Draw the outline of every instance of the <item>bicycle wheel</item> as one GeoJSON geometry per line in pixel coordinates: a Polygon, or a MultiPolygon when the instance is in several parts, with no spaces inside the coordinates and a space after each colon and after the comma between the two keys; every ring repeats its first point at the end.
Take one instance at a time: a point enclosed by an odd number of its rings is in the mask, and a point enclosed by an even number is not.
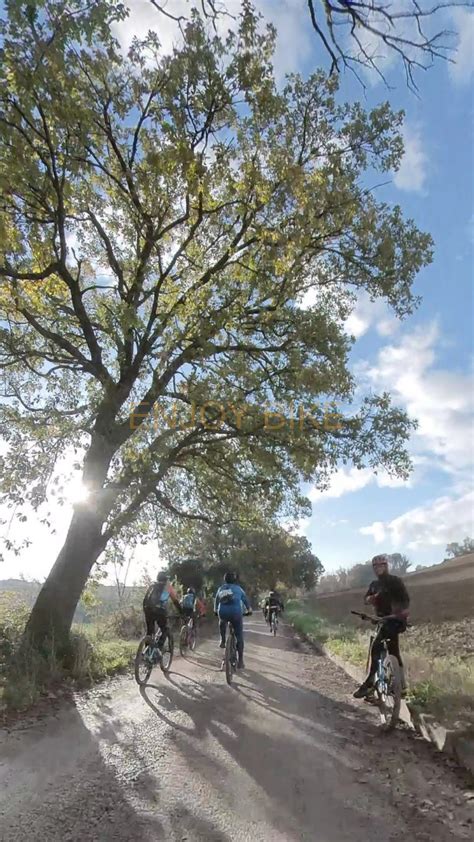
{"type": "Polygon", "coordinates": [[[276,636],[277,632],[278,621],[276,616],[274,613],[272,620],[272,631],[274,636],[276,636]]]}
{"type": "Polygon", "coordinates": [[[180,631],[179,644],[180,654],[184,657],[186,656],[188,647],[188,629],[187,625],[183,625],[180,631]]]}
{"type": "Polygon", "coordinates": [[[193,627],[189,630],[188,641],[188,645],[190,649],[190,650],[194,652],[196,648],[197,639],[196,630],[194,626],[191,626],[193,627]]]}
{"type": "Polygon", "coordinates": [[[135,678],[138,685],[142,686],[146,684],[151,674],[153,666],[152,662],[146,659],[145,651],[148,647],[151,640],[148,636],[144,636],[140,642],[137,651],[134,664],[134,668],[135,678]]]}
{"type": "Polygon", "coordinates": [[[398,724],[401,704],[402,687],[400,666],[396,657],[392,655],[387,654],[384,661],[384,665],[385,679],[382,686],[376,686],[376,694],[378,698],[379,708],[382,724],[386,729],[393,729],[398,724]]]}
{"type": "Polygon", "coordinates": [[[170,631],[168,631],[167,636],[164,642],[163,647],[161,651],[161,659],[160,666],[163,672],[167,673],[170,669],[173,658],[174,648],[174,644],[173,637],[170,631]]]}
{"type": "Polygon", "coordinates": [[[225,666],[226,680],[229,686],[231,685],[233,676],[235,660],[235,640],[233,632],[229,632],[226,642],[225,653],[225,666]]]}

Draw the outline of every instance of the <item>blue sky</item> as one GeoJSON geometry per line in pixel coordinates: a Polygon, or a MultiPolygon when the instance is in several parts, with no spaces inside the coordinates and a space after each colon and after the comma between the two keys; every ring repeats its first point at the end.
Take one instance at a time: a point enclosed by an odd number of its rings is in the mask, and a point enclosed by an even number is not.
{"type": "MultiPolygon", "coordinates": [[[[406,110],[404,133],[406,151],[401,169],[382,193],[388,201],[400,203],[406,215],[414,218],[421,229],[430,231],[435,241],[435,262],[419,275],[415,288],[424,300],[416,313],[401,324],[383,305],[361,298],[347,327],[357,338],[350,362],[363,388],[374,391],[389,390],[396,402],[419,420],[419,428],[409,444],[415,468],[408,483],[393,482],[387,476],[346,468],[334,475],[330,488],[324,494],[307,488],[313,507],[312,517],[298,525],[328,570],[362,561],[379,551],[406,553],[416,565],[441,561],[447,543],[474,533],[472,483],[473,453],[473,290],[474,203],[472,130],[474,57],[474,12],[462,9],[446,13],[446,26],[459,29],[459,49],[455,66],[441,61],[427,72],[419,75],[419,98],[408,92],[400,68],[385,59],[385,72],[392,89],[388,90],[374,75],[368,79],[365,93],[351,76],[342,77],[340,99],[361,99],[369,107],[388,97],[394,107],[406,110]]],[[[258,5],[280,29],[275,65],[277,76],[296,69],[306,75],[327,60],[310,27],[304,0],[258,0],[258,5]]],[[[57,535],[52,537],[38,527],[30,550],[0,566],[0,576],[45,576],[65,533],[71,510],[64,508],[57,535]]],[[[125,46],[132,34],[144,34],[157,18],[145,0],[134,0],[134,15],[118,33],[125,46]]],[[[142,548],[132,564],[132,578],[150,559],[150,549],[142,548]]],[[[162,36],[165,47],[172,39],[172,23],[166,23],[162,36]]],[[[183,2],[170,0],[168,9],[183,2]]],[[[156,551],[154,547],[152,567],[156,567],[156,551]]]]}
{"type": "MultiPolygon", "coordinates": [[[[472,467],[474,454],[473,419],[473,258],[474,228],[472,119],[473,115],[474,12],[457,9],[447,24],[460,30],[456,65],[441,62],[419,77],[419,98],[407,91],[400,67],[388,66],[385,72],[391,88],[389,92],[375,76],[368,79],[365,95],[351,78],[342,78],[341,95],[360,98],[370,106],[388,97],[394,107],[405,109],[405,157],[400,170],[383,192],[387,201],[400,203],[406,215],[414,218],[420,228],[431,232],[435,242],[434,263],[419,275],[414,289],[424,300],[415,314],[400,324],[383,307],[361,299],[348,327],[359,337],[352,352],[352,366],[362,385],[375,390],[388,389],[396,402],[419,420],[419,428],[409,445],[415,467],[408,484],[391,484],[388,477],[376,477],[369,471],[342,470],[335,475],[327,494],[308,489],[314,510],[311,518],[299,525],[328,570],[363,560],[382,550],[404,552],[418,565],[442,560],[446,543],[473,533],[472,467]]],[[[321,50],[314,42],[300,63],[301,50],[294,48],[294,69],[308,71],[320,62],[321,50]]],[[[291,40],[298,44],[298,32],[286,38],[285,61],[291,62],[291,40]]],[[[303,42],[308,45],[312,34],[306,29],[303,42]]],[[[277,5],[285,15],[290,3],[277,5]]]]}

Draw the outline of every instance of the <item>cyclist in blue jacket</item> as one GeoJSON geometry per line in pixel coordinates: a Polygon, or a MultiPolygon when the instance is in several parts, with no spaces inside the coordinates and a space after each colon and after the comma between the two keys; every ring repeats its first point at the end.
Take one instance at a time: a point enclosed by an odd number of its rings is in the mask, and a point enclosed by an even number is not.
{"type": "Polygon", "coordinates": [[[237,646],[238,658],[238,668],[244,668],[243,655],[244,648],[243,633],[242,603],[250,614],[252,612],[249,601],[245,592],[236,582],[236,574],[229,572],[224,575],[224,584],[220,586],[215,596],[214,609],[215,615],[219,617],[220,633],[221,637],[220,648],[225,648],[226,629],[228,621],[230,621],[235,633],[237,646]]]}

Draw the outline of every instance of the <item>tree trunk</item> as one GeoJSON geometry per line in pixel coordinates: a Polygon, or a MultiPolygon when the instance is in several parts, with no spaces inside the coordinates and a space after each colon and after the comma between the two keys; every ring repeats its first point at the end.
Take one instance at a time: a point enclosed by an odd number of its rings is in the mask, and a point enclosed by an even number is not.
{"type": "Polygon", "coordinates": [[[51,571],[41,589],[33,608],[25,630],[25,638],[37,648],[41,648],[50,641],[60,647],[67,641],[76,608],[92,568],[104,548],[102,533],[102,527],[107,515],[106,507],[101,504],[100,495],[111,458],[111,449],[102,437],[97,437],[93,442],[85,459],[83,481],[91,492],[89,500],[75,507],[65,542],[51,571]]]}
{"type": "Polygon", "coordinates": [[[37,647],[42,646],[48,639],[60,645],[67,640],[77,605],[93,565],[103,549],[101,534],[102,521],[95,514],[81,508],[75,511],[63,546],[51,571],[41,589],[33,608],[26,627],[26,637],[37,647]]]}

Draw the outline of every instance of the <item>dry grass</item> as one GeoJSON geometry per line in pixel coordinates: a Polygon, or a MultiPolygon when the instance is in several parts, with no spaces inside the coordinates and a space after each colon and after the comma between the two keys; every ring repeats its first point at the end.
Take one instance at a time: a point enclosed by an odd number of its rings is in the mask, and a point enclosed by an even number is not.
{"type": "MultiPolygon", "coordinates": [[[[412,703],[437,717],[448,727],[474,728],[474,619],[459,622],[448,622],[437,625],[422,624],[403,635],[401,646],[412,703]]],[[[366,668],[369,631],[334,623],[316,614],[314,604],[290,602],[286,614],[297,630],[302,632],[311,640],[324,645],[330,651],[356,666],[366,668]]]]}

